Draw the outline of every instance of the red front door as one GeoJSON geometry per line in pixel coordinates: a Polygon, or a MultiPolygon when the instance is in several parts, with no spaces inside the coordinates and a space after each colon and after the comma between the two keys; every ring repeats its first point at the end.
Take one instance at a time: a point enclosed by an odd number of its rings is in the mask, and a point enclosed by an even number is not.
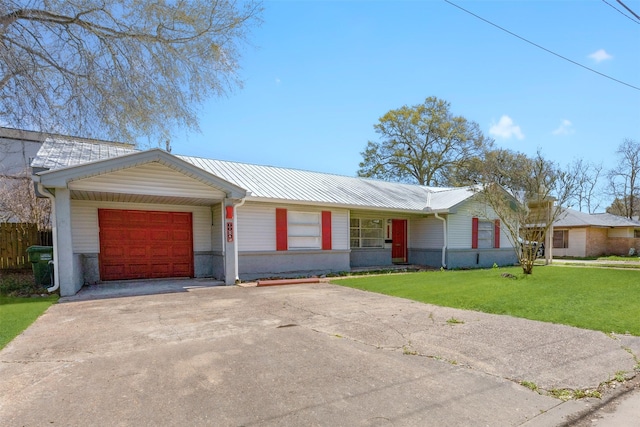
{"type": "Polygon", "coordinates": [[[192,214],[188,212],[169,212],[126,210],[98,209],[100,247],[99,262],[101,281],[111,280],[178,277],[193,277],[193,247],[192,214]]]}
{"type": "Polygon", "coordinates": [[[392,219],[392,263],[407,263],[407,220],[399,219],[392,219]]]}

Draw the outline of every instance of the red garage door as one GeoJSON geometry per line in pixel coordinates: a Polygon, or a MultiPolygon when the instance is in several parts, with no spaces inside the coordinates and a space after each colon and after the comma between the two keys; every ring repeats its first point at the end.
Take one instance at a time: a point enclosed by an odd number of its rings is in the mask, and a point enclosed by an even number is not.
{"type": "Polygon", "coordinates": [[[192,216],[191,212],[170,212],[98,209],[100,236],[100,275],[102,280],[178,277],[193,277],[193,247],[192,216]]]}

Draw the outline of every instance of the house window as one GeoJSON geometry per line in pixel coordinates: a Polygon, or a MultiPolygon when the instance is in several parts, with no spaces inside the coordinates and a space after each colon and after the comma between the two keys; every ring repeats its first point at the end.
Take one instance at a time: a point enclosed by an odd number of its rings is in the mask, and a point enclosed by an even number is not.
{"type": "Polygon", "coordinates": [[[495,226],[493,221],[478,221],[478,248],[481,249],[494,248],[494,230],[495,226]]]}
{"type": "Polygon", "coordinates": [[[321,217],[320,213],[313,213],[289,211],[287,216],[288,228],[288,249],[320,249],[322,241],[321,238],[322,234],[321,223],[321,217]]]}
{"type": "Polygon", "coordinates": [[[371,219],[351,218],[350,223],[350,242],[351,248],[381,248],[384,246],[383,225],[383,219],[371,219]]]}
{"type": "Polygon", "coordinates": [[[640,230],[636,229],[635,231],[634,229],[634,238],[640,238],[640,230]]]}
{"type": "Polygon", "coordinates": [[[569,230],[554,230],[553,235],[553,248],[568,248],[569,246],[569,230]]]}

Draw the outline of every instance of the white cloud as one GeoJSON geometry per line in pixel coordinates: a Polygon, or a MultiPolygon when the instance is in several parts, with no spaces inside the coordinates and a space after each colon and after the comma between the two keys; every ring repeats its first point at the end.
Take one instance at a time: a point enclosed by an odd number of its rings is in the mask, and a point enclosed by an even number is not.
{"type": "Polygon", "coordinates": [[[613,56],[609,54],[603,49],[600,49],[596,51],[587,56],[592,59],[598,63],[603,61],[612,59],[614,57],[613,56]]]}
{"type": "Polygon", "coordinates": [[[508,115],[503,115],[500,119],[497,124],[493,123],[490,127],[489,132],[492,136],[505,139],[509,139],[514,137],[520,140],[524,139],[524,135],[521,130],[519,126],[515,125],[512,119],[508,115]]]}
{"type": "Polygon", "coordinates": [[[575,133],[575,131],[573,128],[572,122],[566,119],[563,119],[559,127],[552,131],[552,134],[557,135],[569,135],[575,133]]]}
{"type": "Polygon", "coordinates": [[[276,85],[280,85],[281,83],[281,79],[276,77],[275,79],[275,83],[276,85]]]}

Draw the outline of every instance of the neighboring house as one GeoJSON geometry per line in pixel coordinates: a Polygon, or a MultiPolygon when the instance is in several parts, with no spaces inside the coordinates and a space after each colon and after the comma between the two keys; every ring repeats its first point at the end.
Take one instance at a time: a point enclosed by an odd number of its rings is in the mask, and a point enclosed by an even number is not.
{"type": "Polygon", "coordinates": [[[0,127],[0,176],[14,178],[25,177],[30,178],[30,173],[28,172],[30,162],[35,156],[46,138],[46,136],[41,133],[0,127]]]}
{"type": "Polygon", "coordinates": [[[352,268],[370,266],[381,267],[407,263],[448,268],[465,268],[512,264],[517,261],[513,245],[497,220],[484,221],[487,216],[471,188],[435,188],[299,170],[174,155],[161,149],[138,151],[122,145],[51,138],[45,142],[32,164],[39,191],[52,199],[54,204],[56,281],[63,295],[75,294],[83,284],[111,280],[164,277],[215,277],[230,285],[239,280],[273,277],[287,277],[348,271],[352,268]]]}
{"type": "Polygon", "coordinates": [[[553,257],[592,257],[606,255],[627,255],[631,247],[637,252],[640,248],[640,222],[626,218],[606,213],[592,214],[585,213],[570,209],[564,209],[558,220],[553,223],[553,257]]]}
{"type": "MultiPolygon", "coordinates": [[[[29,180],[31,175],[29,165],[31,161],[36,155],[46,137],[42,133],[0,127],[0,197],[5,197],[13,192],[15,188],[20,187],[20,181],[29,180]]],[[[5,222],[21,222],[10,210],[3,210],[3,203],[0,203],[0,223],[5,222]]]]}

